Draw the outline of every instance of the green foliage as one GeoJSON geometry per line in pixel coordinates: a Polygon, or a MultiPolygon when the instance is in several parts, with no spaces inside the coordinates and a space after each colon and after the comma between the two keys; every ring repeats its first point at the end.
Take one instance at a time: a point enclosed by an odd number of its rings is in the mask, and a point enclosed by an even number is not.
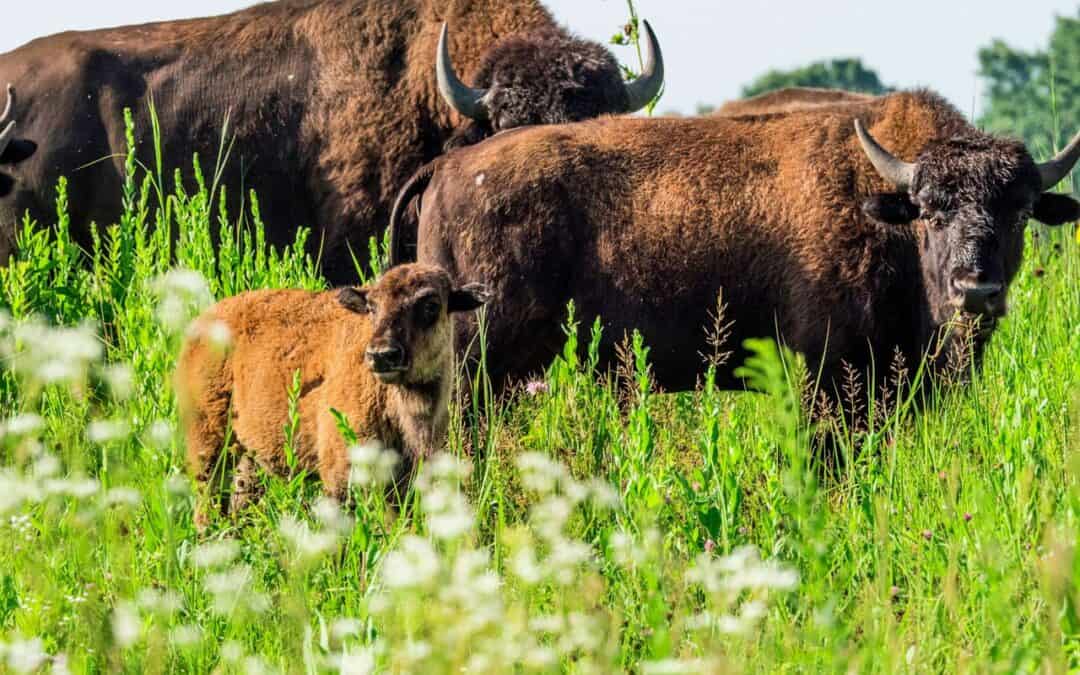
{"type": "Polygon", "coordinates": [[[1034,152],[1045,156],[1062,147],[1077,131],[1076,125],[1080,117],[1080,17],[1058,16],[1047,47],[1029,52],[1011,47],[1004,40],[995,40],[979,51],[980,75],[986,82],[985,107],[979,123],[988,130],[1020,137],[1026,141],[1034,152]]]}
{"type": "MultiPolygon", "coordinates": [[[[171,383],[178,345],[190,318],[213,299],[260,287],[322,288],[302,238],[282,251],[268,248],[254,198],[244,218],[223,212],[212,184],[162,186],[163,166],[145,172],[129,161],[122,222],[99,228],[88,252],[71,238],[64,182],[60,182],[53,228],[26,222],[18,233],[19,251],[0,276],[0,493],[0,670],[67,667],[71,672],[488,672],[1063,671],[1080,667],[1080,570],[1075,528],[1080,516],[1080,258],[1075,247],[1041,251],[1021,272],[1010,293],[1011,313],[996,333],[981,374],[916,414],[905,400],[841,439],[842,467],[822,467],[804,411],[805,364],[770,340],[751,340],[741,373],[760,393],[719,391],[714,364],[694,391],[664,395],[652,385],[648,346],[638,333],[624,338],[618,369],[601,371],[602,322],[580,327],[571,306],[563,351],[543,375],[506,400],[494,399],[482,365],[471,376],[469,410],[452,405],[448,454],[422,461],[415,490],[387,499],[394,468],[387,453],[338,412],[333,419],[352,447],[352,503],[346,512],[318,499],[318,486],[299,477],[261,477],[267,493],[255,507],[198,535],[171,383]]],[[[297,439],[300,379],[289,390],[288,446],[297,439]]],[[[715,344],[715,364],[730,346],[715,344]]]]}
{"type": "Polygon", "coordinates": [[[791,70],[771,70],[744,87],[742,91],[742,97],[750,97],[770,91],[788,87],[807,87],[840,89],[871,94],[881,94],[890,90],[880,80],[876,72],[864,65],[860,59],[836,59],[829,61],[815,62],[803,67],[791,70]]]}

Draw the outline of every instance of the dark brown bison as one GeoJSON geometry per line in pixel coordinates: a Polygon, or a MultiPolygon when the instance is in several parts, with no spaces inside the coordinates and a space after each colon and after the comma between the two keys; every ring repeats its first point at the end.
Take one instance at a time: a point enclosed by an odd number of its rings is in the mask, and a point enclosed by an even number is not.
{"type": "Polygon", "coordinates": [[[232,145],[220,183],[230,189],[228,204],[235,215],[250,188],[258,193],[271,244],[291,242],[299,225],[314,228],[313,245],[331,282],[354,278],[351,251],[363,260],[368,238],[381,232],[400,184],[448,143],[462,145],[517,125],[579,120],[605,113],[622,113],[644,106],[662,86],[662,61],[658,50],[644,77],[624,85],[616,59],[602,45],[574,38],[556,25],[539,0],[280,0],[224,16],[55,35],[37,40],[0,57],[0,82],[14,82],[20,97],[17,138],[40,147],[30,160],[0,169],[14,192],[0,203],[0,262],[11,254],[14,225],[26,211],[41,222],[51,222],[56,179],[68,176],[73,233],[81,244],[89,243],[89,222],[114,223],[120,213],[125,145],[122,109],[136,110],[138,157],[148,166],[155,166],[148,103],[153,102],[160,120],[163,157],[185,164],[198,152],[207,175],[212,175],[227,113],[232,145]],[[450,64],[450,54],[462,72],[475,73],[470,87],[461,83],[450,64]],[[442,99],[440,92],[466,116],[456,115],[442,99]]]}
{"type": "MultiPolygon", "coordinates": [[[[402,453],[408,462],[438,452],[445,442],[449,395],[454,374],[450,313],[472,311],[487,301],[487,290],[477,284],[454,287],[445,271],[423,264],[396,267],[370,286],[318,293],[295,290],[267,290],[250,292],[224,300],[210,309],[193,325],[176,369],[178,401],[185,430],[190,468],[197,480],[206,484],[222,470],[221,455],[230,436],[236,465],[230,509],[239,509],[251,498],[251,478],[256,463],[271,473],[286,474],[289,468],[282,449],[289,420],[289,387],[295,372],[300,372],[299,432],[295,441],[298,465],[320,478],[327,493],[342,501],[347,497],[350,464],[346,444],[331,409],[342,411],[363,441],[377,441],[402,453]],[[213,338],[223,324],[232,340],[226,348],[213,338]]],[[[206,512],[200,507],[199,524],[206,524],[206,512]]]]}
{"type": "MultiPolygon", "coordinates": [[[[605,357],[628,330],[640,329],[650,347],[656,381],[667,390],[690,389],[702,371],[709,314],[721,293],[733,326],[730,345],[740,345],[747,337],[776,336],[807,356],[813,371],[821,370],[826,390],[831,390],[845,363],[859,370],[886,371],[897,349],[913,368],[958,318],[979,351],[996,320],[1004,314],[1006,292],[1021,263],[1025,223],[1032,217],[1053,226],[1078,217],[1080,205],[1070,197],[1046,192],[1070,171],[1080,152],[1080,139],[1049,163],[1036,164],[1022,143],[981,133],[936,94],[916,91],[792,112],[734,118],[664,119],[609,118],[570,125],[515,130],[439,158],[423,198],[418,237],[418,260],[443,266],[456,277],[489,281],[495,293],[488,317],[488,368],[499,384],[545,367],[564,339],[560,329],[568,301],[574,301],[582,321],[603,317],[605,357]]],[[[725,386],[743,386],[730,370],[720,374],[725,386]]],[[[475,324],[462,323],[459,344],[466,344],[475,324]]]]}

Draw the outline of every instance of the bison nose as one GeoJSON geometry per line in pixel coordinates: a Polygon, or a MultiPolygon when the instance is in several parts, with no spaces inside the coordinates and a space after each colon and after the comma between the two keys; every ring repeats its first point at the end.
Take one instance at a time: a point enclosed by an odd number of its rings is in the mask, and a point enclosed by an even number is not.
{"type": "Polygon", "coordinates": [[[998,317],[1004,313],[1004,284],[971,276],[957,279],[953,283],[954,290],[962,301],[963,310],[973,314],[979,314],[989,317],[998,317]]]}
{"type": "Polygon", "coordinates": [[[401,345],[393,343],[369,347],[366,351],[366,359],[374,372],[379,373],[394,372],[404,370],[405,362],[405,352],[401,345]]]}

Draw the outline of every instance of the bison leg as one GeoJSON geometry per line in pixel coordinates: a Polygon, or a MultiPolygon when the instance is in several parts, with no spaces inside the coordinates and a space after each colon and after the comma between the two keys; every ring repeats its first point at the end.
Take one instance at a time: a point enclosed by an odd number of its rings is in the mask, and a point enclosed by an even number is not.
{"type": "Polygon", "coordinates": [[[235,516],[246,508],[261,495],[261,484],[258,480],[257,464],[252,455],[240,449],[240,455],[233,472],[232,487],[229,503],[228,512],[231,516],[235,516]]]}

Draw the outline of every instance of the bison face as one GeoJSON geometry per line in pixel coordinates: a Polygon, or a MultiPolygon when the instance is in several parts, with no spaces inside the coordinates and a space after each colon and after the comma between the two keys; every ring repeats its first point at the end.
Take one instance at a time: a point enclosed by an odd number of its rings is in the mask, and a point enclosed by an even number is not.
{"type": "Polygon", "coordinates": [[[448,314],[474,310],[487,302],[490,294],[483,285],[474,284],[454,288],[448,274],[442,269],[427,265],[411,264],[395,267],[373,284],[360,288],[346,288],[339,291],[338,302],[350,311],[371,315],[372,336],[365,352],[365,362],[379,380],[386,384],[423,385],[436,381],[445,375],[444,370],[452,350],[452,334],[448,314]]]}
{"type": "Polygon", "coordinates": [[[451,107],[472,121],[453,136],[446,146],[453,147],[474,143],[494,133],[526,125],[568,123],[610,114],[632,112],[645,107],[658,95],[663,83],[663,61],[658,42],[648,22],[642,22],[650,56],[641,77],[628,84],[624,83],[619,65],[608,50],[596,43],[575,39],[554,31],[508,36],[488,49],[475,76],[476,88],[466,86],[457,77],[450,62],[446,24],[442,29],[437,56],[437,79],[440,92],[451,107]]]}
{"type": "MultiPolygon", "coordinates": [[[[880,147],[858,123],[857,128],[865,150],[880,173],[901,192],[875,195],[863,207],[868,214],[881,221],[902,224],[919,221],[924,276],[938,322],[946,320],[956,311],[983,317],[990,325],[1005,314],[1007,289],[1022,263],[1025,224],[1031,217],[1053,226],[1080,218],[1080,204],[1068,196],[1045,192],[1067,174],[1077,157],[1065,157],[1068,167],[1061,166],[1062,157],[1043,165],[1036,164],[1020,142],[984,136],[951,139],[928,145],[913,164],[902,162],[880,147]]],[[[1073,154],[1080,154],[1080,143],[1074,140],[1073,154]]]]}

